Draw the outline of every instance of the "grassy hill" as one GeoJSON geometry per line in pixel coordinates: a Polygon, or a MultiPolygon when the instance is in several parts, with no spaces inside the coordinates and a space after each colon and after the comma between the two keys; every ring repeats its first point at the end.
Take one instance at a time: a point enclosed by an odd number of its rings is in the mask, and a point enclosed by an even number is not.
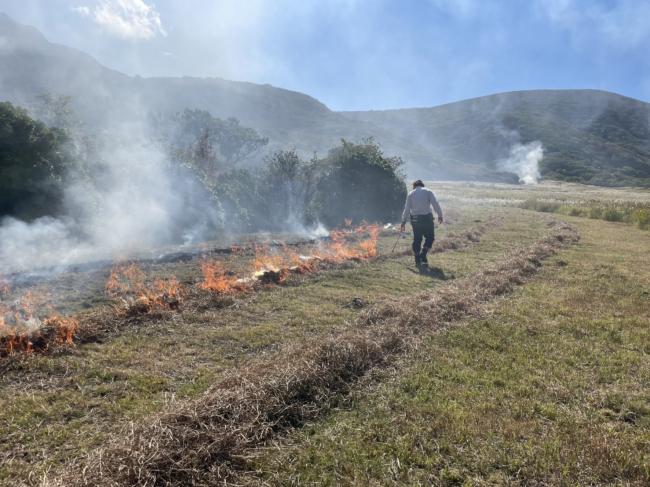
{"type": "Polygon", "coordinates": [[[345,138],[356,142],[372,136],[382,145],[388,155],[402,155],[409,175],[427,178],[453,178],[495,180],[509,179],[498,168],[498,161],[506,157],[513,144],[541,140],[545,150],[540,173],[547,178],[612,186],[631,185],[650,186],[650,104],[606,92],[591,90],[542,90],[498,94],[436,107],[362,112],[335,112],[308,95],[271,86],[212,78],[151,78],[131,77],[105,67],[85,53],[49,42],[34,28],[18,24],[0,12],[0,99],[28,106],[38,94],[49,93],[73,96],[73,107],[88,124],[96,126],[153,112],[173,112],[188,108],[204,109],[221,118],[235,117],[270,139],[269,151],[281,148],[294,148],[303,155],[322,154],[345,138]]]}
{"type": "MultiPolygon", "coordinates": [[[[536,90],[531,91],[503,93],[444,105],[440,107],[346,113],[349,119],[368,122],[420,143],[436,159],[448,162],[450,166],[486,168],[494,168],[497,161],[507,156],[509,148],[515,142],[525,143],[538,140],[543,143],[545,154],[540,170],[544,177],[561,180],[615,186],[640,184],[646,186],[650,185],[650,104],[611,93],[592,90],[536,90]]],[[[444,172],[447,166],[439,168],[444,172]]]]}
{"type": "MultiPolygon", "coordinates": [[[[77,50],[51,43],[36,29],[16,23],[4,14],[0,13],[0,37],[3,41],[0,51],[0,100],[7,100],[23,106],[31,104],[37,96],[46,93],[72,96],[72,107],[82,119],[91,126],[99,126],[128,118],[140,118],[150,112],[176,112],[186,108],[207,110],[219,118],[237,117],[243,125],[252,127],[270,139],[269,151],[279,148],[295,147],[304,155],[311,156],[316,151],[321,155],[339,143],[341,138],[358,141],[374,136],[394,148],[409,147],[407,142],[369,123],[360,123],[330,110],[318,100],[304,94],[267,85],[232,81],[216,78],[131,77],[105,67],[88,55],[77,50]]],[[[422,151],[418,156],[422,159],[426,154],[422,151]]]]}

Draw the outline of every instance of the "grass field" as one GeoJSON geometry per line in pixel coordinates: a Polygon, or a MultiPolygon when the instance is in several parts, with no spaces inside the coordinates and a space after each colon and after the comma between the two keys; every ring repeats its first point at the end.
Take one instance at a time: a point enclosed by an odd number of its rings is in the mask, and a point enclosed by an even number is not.
{"type": "Polygon", "coordinates": [[[637,229],[588,220],[572,221],[582,235],[581,243],[551,260],[536,280],[507,297],[489,305],[483,317],[464,320],[455,328],[428,338],[418,352],[368,391],[357,392],[350,408],[330,414],[326,419],[292,435],[278,447],[261,450],[254,464],[259,476],[275,484],[374,484],[499,485],[503,484],[598,485],[648,485],[650,473],[650,271],[638,268],[650,248],[650,238],[637,229]]]}
{"type": "MultiPolygon", "coordinates": [[[[193,407],[217,383],[259,362],[281,360],[285,351],[313,347],[322,341],[357,329],[363,314],[394,301],[408,303],[415,291],[434,295],[498,262],[514,250],[534,244],[548,232],[548,221],[561,217],[580,233],[580,242],[565,247],[545,261],[538,274],[510,293],[481,304],[479,311],[418,337],[417,344],[350,382],[350,388],[306,423],[282,428],[247,446],[236,462],[224,462],[230,481],[249,484],[342,485],[428,484],[455,485],[647,485],[650,481],[650,268],[644,264],[650,249],[650,233],[629,224],[542,213],[518,208],[521,202],[532,199],[650,203],[650,192],[549,184],[534,187],[448,184],[434,185],[450,219],[437,233],[440,242],[451,233],[486,225],[479,242],[433,256],[434,273],[418,274],[407,255],[388,256],[396,235],[386,232],[379,238],[380,259],[336,267],[287,284],[227,299],[204,300],[172,312],[132,320],[70,350],[24,358],[9,357],[0,363],[0,483],[8,485],[35,484],[77,467],[97,447],[120,441],[126,430],[148,424],[161,413],[193,407]]],[[[152,272],[178,274],[183,282],[192,283],[198,276],[197,262],[156,267],[152,272]]]]}

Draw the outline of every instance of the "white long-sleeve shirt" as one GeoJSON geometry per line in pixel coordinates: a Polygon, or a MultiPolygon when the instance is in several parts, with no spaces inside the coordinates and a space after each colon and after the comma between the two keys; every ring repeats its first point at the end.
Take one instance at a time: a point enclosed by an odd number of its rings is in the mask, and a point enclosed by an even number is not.
{"type": "Polygon", "coordinates": [[[424,215],[432,213],[432,206],[438,216],[442,218],[442,210],[433,192],[427,188],[418,186],[409,193],[407,197],[402,217],[402,222],[406,223],[407,219],[412,215],[424,215]]]}

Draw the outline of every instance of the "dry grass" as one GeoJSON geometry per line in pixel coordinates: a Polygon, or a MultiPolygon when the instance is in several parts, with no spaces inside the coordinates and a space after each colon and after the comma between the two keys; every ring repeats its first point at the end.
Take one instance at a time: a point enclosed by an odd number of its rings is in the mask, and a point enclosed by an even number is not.
{"type": "MultiPolygon", "coordinates": [[[[504,218],[501,226],[488,232],[466,251],[445,253],[433,258],[438,273],[418,273],[409,257],[396,256],[390,259],[347,264],[259,292],[233,296],[206,296],[203,302],[176,312],[156,313],[126,319],[128,326],[116,319],[116,329],[109,329],[94,341],[54,353],[21,355],[0,361],[0,435],[3,439],[0,455],[0,485],[23,485],[68,462],[104,445],[131,421],[138,423],[165,409],[171,397],[183,400],[198,397],[221,379],[225,371],[274,352],[291,343],[311,343],[330,333],[350,328],[359,312],[389,297],[411,295],[414,289],[434,289],[453,279],[465,276],[520,244],[532,242],[545,231],[539,219],[504,218]]],[[[183,285],[191,286],[200,279],[196,262],[184,263],[186,271],[174,265],[143,267],[151,280],[176,274],[183,285]]],[[[441,242],[451,229],[460,232],[488,219],[487,211],[480,210],[468,212],[440,230],[441,242]]],[[[385,232],[378,244],[382,255],[391,251],[397,232],[385,232]]],[[[227,261],[244,270],[249,267],[245,258],[235,257],[227,261]]],[[[97,276],[102,285],[106,280],[107,268],[105,274],[97,276]]],[[[508,209],[502,215],[523,213],[508,209]]]]}
{"type": "Polygon", "coordinates": [[[390,301],[363,314],[362,319],[368,325],[390,322],[401,327],[419,328],[424,324],[434,325],[438,323],[457,319],[464,314],[471,314],[479,304],[492,297],[501,295],[509,291],[517,284],[521,284],[526,277],[535,273],[542,260],[555,253],[558,247],[566,243],[575,243],[578,239],[577,233],[568,225],[561,223],[553,223],[554,232],[529,248],[512,253],[501,263],[477,273],[471,277],[459,280],[439,290],[433,295],[424,293],[407,301],[401,300],[390,301]],[[431,322],[423,323],[423,320],[431,322]]]}
{"type": "Polygon", "coordinates": [[[418,335],[441,328],[447,323],[477,311],[481,303],[507,292],[536,272],[542,261],[563,246],[577,241],[577,233],[567,225],[555,224],[544,239],[525,249],[513,253],[496,265],[444,287],[434,296],[426,294],[384,305],[364,313],[358,322],[358,329],[327,338],[314,345],[289,348],[269,359],[260,360],[229,375],[198,399],[170,404],[168,410],[144,425],[134,425],[105,448],[65,471],[59,480],[67,485],[200,485],[226,480],[241,467],[247,449],[259,445],[278,432],[316,417],[339,401],[355,381],[370,369],[383,364],[418,340],[418,335]]]}
{"type": "MultiPolygon", "coordinates": [[[[209,292],[196,287],[183,289],[183,300],[173,307],[167,306],[141,306],[137,300],[126,304],[119,300],[114,304],[99,306],[89,311],[79,314],[76,318],[79,324],[74,336],[74,342],[80,344],[95,342],[126,329],[132,330],[146,323],[153,323],[168,319],[179,309],[185,310],[220,308],[231,305],[236,301],[233,296],[209,292]]],[[[462,249],[479,242],[485,232],[499,226],[501,219],[493,218],[485,223],[458,233],[452,233],[436,241],[431,250],[432,254],[462,249]]],[[[345,267],[355,263],[330,263],[323,261],[314,272],[297,276],[288,284],[297,285],[319,271],[327,271],[345,267]]],[[[370,260],[384,260],[403,255],[410,255],[410,250],[384,254],[370,260]]],[[[273,286],[259,282],[241,293],[264,291],[273,286]]],[[[36,351],[45,352],[46,348],[40,348],[36,351]]],[[[63,349],[57,347],[58,352],[63,349]]],[[[12,358],[16,359],[15,353],[12,358]]]]}

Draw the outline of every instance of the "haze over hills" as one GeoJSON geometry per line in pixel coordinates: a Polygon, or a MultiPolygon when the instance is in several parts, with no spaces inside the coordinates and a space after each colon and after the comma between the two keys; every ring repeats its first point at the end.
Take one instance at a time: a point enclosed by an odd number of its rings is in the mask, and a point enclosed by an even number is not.
{"type": "Polygon", "coordinates": [[[357,112],[346,113],[349,118],[372,123],[380,127],[413,140],[422,146],[436,159],[459,165],[465,170],[473,165],[479,168],[496,168],[513,144],[540,141],[544,148],[544,158],[541,163],[541,174],[548,178],[608,185],[641,184],[650,186],[650,104],[608,92],[593,90],[536,90],[497,94],[431,108],[357,112]]]}
{"type": "Polygon", "coordinates": [[[104,67],[90,56],[74,49],[50,43],[34,28],[17,24],[4,14],[0,14],[0,98],[28,106],[36,96],[45,93],[71,95],[75,111],[91,126],[130,117],[139,117],[148,112],[174,112],[189,108],[205,109],[220,118],[237,117],[245,126],[251,126],[270,139],[270,149],[293,146],[305,154],[323,153],[338,143],[341,138],[358,139],[376,136],[397,147],[405,145],[404,141],[393,141],[394,137],[368,123],[360,123],[332,111],[315,99],[307,95],[266,85],[217,79],[181,78],[151,78],[131,77],[104,67]]]}
{"type": "Polygon", "coordinates": [[[105,67],[83,52],[49,42],[34,28],[18,24],[4,14],[0,14],[0,99],[28,106],[39,94],[71,95],[75,111],[86,124],[99,127],[107,122],[155,112],[173,112],[188,108],[204,109],[221,118],[237,117],[243,125],[252,127],[271,140],[267,150],[293,147],[303,154],[324,153],[344,138],[355,141],[374,136],[388,155],[399,155],[405,160],[407,173],[427,178],[453,178],[507,180],[502,163],[515,147],[539,141],[545,151],[540,168],[543,177],[608,185],[650,185],[650,104],[607,92],[588,90],[541,90],[498,94],[430,108],[356,112],[334,112],[309,95],[270,86],[212,78],[151,78],[131,77],[105,67]]]}

